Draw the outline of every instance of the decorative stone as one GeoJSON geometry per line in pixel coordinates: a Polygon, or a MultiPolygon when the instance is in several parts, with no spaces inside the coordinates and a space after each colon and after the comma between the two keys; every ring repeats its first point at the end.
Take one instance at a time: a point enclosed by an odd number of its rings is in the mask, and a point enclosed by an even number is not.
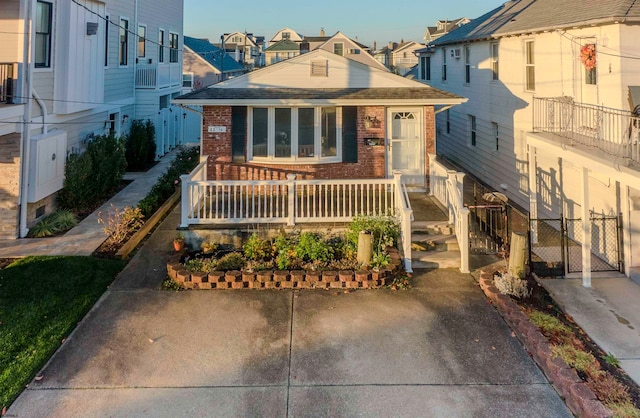
{"type": "Polygon", "coordinates": [[[350,270],[344,270],[339,272],[339,280],[342,282],[349,282],[354,280],[354,272],[350,270]]]}
{"type": "Polygon", "coordinates": [[[221,271],[214,271],[210,273],[209,274],[209,279],[208,281],[212,283],[222,282],[224,281],[225,273],[221,271]]]}
{"type": "Polygon", "coordinates": [[[261,271],[256,274],[256,276],[257,280],[263,283],[265,283],[273,281],[273,272],[271,271],[261,271]]]}
{"type": "Polygon", "coordinates": [[[232,283],[235,282],[241,282],[242,280],[242,273],[239,271],[234,271],[236,270],[232,271],[227,271],[225,275],[225,281],[232,283]]]}
{"type": "Polygon", "coordinates": [[[338,280],[338,273],[335,271],[325,271],[323,272],[322,273],[322,279],[320,279],[324,282],[330,283],[338,280]]]}
{"type": "Polygon", "coordinates": [[[363,282],[369,280],[371,276],[370,277],[370,272],[366,270],[359,270],[355,272],[355,280],[358,282],[363,282]]]}

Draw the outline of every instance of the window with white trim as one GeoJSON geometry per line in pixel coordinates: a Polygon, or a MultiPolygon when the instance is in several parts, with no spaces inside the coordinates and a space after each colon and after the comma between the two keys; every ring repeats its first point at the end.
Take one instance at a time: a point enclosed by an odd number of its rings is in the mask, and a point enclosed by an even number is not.
{"type": "Polygon", "coordinates": [[[476,146],[477,136],[477,132],[476,117],[472,115],[468,115],[469,123],[469,144],[474,147],[476,146]]]}
{"type": "Polygon", "coordinates": [[[535,63],[534,44],[534,40],[525,41],[525,89],[528,91],[535,91],[535,63]]]}
{"type": "Polygon", "coordinates": [[[443,47],[442,52],[443,52],[442,57],[442,81],[446,81],[447,79],[447,49],[443,47]]]}
{"type": "Polygon", "coordinates": [[[53,5],[52,3],[38,0],[37,2],[35,28],[36,37],[35,38],[35,68],[47,68],[51,67],[51,49],[52,27],[53,5]]]}
{"type": "Polygon", "coordinates": [[[128,65],[128,31],[129,23],[127,19],[120,18],[119,39],[119,65],[124,66],[128,65]]]}
{"type": "Polygon", "coordinates": [[[176,33],[170,33],[169,36],[170,58],[170,63],[177,63],[178,61],[178,34],[176,33]]]}
{"type": "Polygon", "coordinates": [[[420,64],[421,72],[421,79],[423,80],[430,81],[431,79],[431,57],[427,56],[425,57],[421,57],[421,66],[420,64]]]}
{"type": "Polygon", "coordinates": [[[250,124],[249,153],[252,159],[279,162],[285,161],[292,162],[336,162],[341,160],[342,132],[342,112],[340,107],[254,107],[250,108],[249,120],[250,124]]]}
{"type": "Polygon", "coordinates": [[[334,51],[333,52],[338,55],[343,56],[344,54],[344,44],[342,43],[334,43],[334,48],[333,46],[334,51]]]}
{"type": "Polygon", "coordinates": [[[138,25],[138,40],[137,55],[140,59],[146,56],[146,26],[142,25],[138,25]]]}
{"type": "Polygon", "coordinates": [[[499,45],[496,41],[490,44],[491,64],[492,76],[492,80],[496,81],[499,80],[499,45]]]}
{"type": "Polygon", "coordinates": [[[165,39],[165,32],[163,29],[159,29],[158,44],[158,54],[159,52],[158,58],[158,62],[160,63],[164,63],[164,59],[165,39]]]}

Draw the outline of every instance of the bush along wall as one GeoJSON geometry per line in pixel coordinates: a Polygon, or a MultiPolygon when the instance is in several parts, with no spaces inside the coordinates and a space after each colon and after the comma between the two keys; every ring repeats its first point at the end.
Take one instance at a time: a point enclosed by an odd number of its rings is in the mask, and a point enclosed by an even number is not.
{"type": "Polygon", "coordinates": [[[88,144],[85,153],[73,153],[68,156],[65,167],[65,178],[62,189],[58,195],[58,204],[63,208],[79,213],[83,213],[93,210],[96,204],[113,193],[119,186],[125,173],[126,165],[123,140],[111,134],[107,136],[98,136],[88,144]]]}
{"type": "Polygon", "coordinates": [[[156,155],[155,127],[151,121],[133,120],[129,134],[126,138],[125,143],[125,153],[128,171],[143,171],[151,167],[154,163],[156,155]]]}

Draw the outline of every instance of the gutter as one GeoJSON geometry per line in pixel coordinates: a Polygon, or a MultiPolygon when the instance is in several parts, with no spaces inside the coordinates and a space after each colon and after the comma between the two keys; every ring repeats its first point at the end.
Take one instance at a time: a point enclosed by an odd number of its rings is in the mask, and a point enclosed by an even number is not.
{"type": "Polygon", "coordinates": [[[19,215],[19,237],[24,238],[28,234],[27,221],[28,191],[29,187],[28,183],[29,177],[29,160],[31,133],[31,105],[32,83],[32,69],[31,65],[32,61],[31,57],[32,53],[32,33],[31,29],[32,23],[32,1],[26,1],[26,7],[24,31],[26,35],[24,39],[24,54],[23,59],[24,89],[27,102],[24,107],[22,142],[20,185],[19,202],[20,206],[19,215]]]}

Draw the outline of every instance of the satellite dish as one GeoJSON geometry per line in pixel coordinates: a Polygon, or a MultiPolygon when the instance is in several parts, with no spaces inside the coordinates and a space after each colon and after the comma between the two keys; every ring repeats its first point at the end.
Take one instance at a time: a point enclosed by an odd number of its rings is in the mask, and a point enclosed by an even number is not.
{"type": "Polygon", "coordinates": [[[488,192],[483,195],[483,199],[488,202],[493,203],[506,203],[508,202],[508,198],[505,194],[498,192],[488,192]]]}

